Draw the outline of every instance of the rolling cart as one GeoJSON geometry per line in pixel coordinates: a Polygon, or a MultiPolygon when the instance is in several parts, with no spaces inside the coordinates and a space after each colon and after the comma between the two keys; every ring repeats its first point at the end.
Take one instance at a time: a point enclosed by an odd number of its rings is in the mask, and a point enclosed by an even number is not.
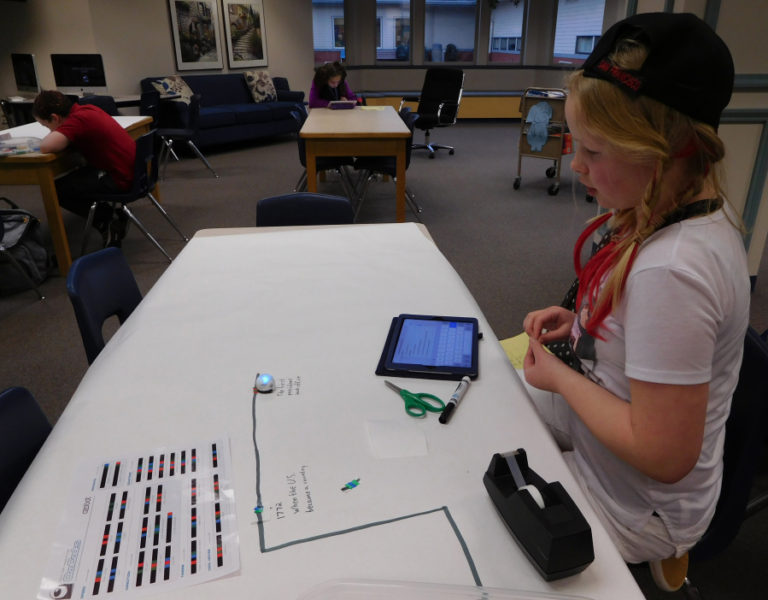
{"type": "Polygon", "coordinates": [[[516,190],[521,186],[521,165],[523,156],[553,160],[553,165],[547,168],[545,173],[548,178],[554,178],[554,182],[548,188],[549,195],[555,195],[559,192],[561,159],[567,127],[565,121],[565,107],[566,93],[564,89],[530,87],[525,90],[520,100],[521,124],[517,169],[517,176],[512,187],[516,190]]]}

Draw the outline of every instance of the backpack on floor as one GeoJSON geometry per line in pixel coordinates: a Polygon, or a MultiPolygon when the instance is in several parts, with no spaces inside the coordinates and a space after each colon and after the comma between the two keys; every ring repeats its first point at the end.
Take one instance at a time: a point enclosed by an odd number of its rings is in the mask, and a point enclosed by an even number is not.
{"type": "Polygon", "coordinates": [[[0,295],[4,295],[27,290],[40,284],[48,277],[53,267],[53,258],[45,244],[39,220],[32,214],[20,208],[8,198],[0,197],[11,208],[7,209],[0,207],[0,295]]]}

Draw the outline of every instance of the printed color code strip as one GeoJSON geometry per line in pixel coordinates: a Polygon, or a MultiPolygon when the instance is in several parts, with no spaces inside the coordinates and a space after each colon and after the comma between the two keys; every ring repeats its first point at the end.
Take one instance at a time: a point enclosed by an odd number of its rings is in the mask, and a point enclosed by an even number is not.
{"type": "Polygon", "coordinates": [[[93,595],[97,595],[99,592],[102,576],[104,564],[104,559],[99,559],[94,580],[93,595]]]}

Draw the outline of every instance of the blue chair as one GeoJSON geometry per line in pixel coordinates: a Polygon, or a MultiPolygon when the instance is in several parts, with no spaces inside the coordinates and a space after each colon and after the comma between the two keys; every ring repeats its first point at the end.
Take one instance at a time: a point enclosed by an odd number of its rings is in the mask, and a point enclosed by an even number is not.
{"type": "Polygon", "coordinates": [[[157,159],[155,130],[150,132],[136,139],[136,155],[134,167],[134,180],[131,188],[124,192],[116,192],[95,196],[84,196],[83,199],[92,203],[87,219],[81,249],[81,256],[85,253],[89,236],[97,206],[101,203],[110,204],[113,210],[120,210],[164,255],[171,262],[171,257],[168,253],[129,208],[128,204],[140,199],[147,197],[168,222],[178,233],[184,241],[189,241],[152,193],[157,183],[158,163],[157,159]]]}
{"type": "Polygon", "coordinates": [[[304,192],[298,192],[279,196],[264,198],[257,203],[257,227],[270,226],[331,225],[336,224],[350,224],[354,222],[355,211],[350,201],[346,197],[332,195],[304,192]]]}
{"type": "Polygon", "coordinates": [[[116,116],[120,114],[116,103],[113,96],[109,95],[89,95],[78,98],[77,102],[81,105],[94,105],[102,109],[103,111],[112,116],[116,116]]]}
{"type": "MultiPolygon", "coordinates": [[[[338,175],[346,196],[350,198],[354,197],[354,192],[355,184],[351,179],[346,167],[352,166],[354,162],[354,158],[350,156],[334,157],[321,156],[316,158],[316,172],[320,173],[324,171],[335,171],[338,175]]],[[[305,139],[299,136],[297,138],[299,157],[300,162],[304,170],[294,188],[294,192],[305,192],[307,189],[306,146],[305,139]]]]}
{"type": "Polygon", "coordinates": [[[103,334],[103,325],[108,318],[116,316],[122,325],[142,299],[142,295],[137,285],[134,277],[120,249],[116,248],[107,248],[78,258],[73,264],[67,276],[66,286],[75,314],[80,331],[89,365],[94,361],[105,345],[103,334]]]}
{"type": "Polygon", "coordinates": [[[51,431],[51,425],[30,391],[22,387],[13,387],[0,392],[0,513],[4,507],[39,450],[51,431]]]}
{"type": "MultiPolygon", "coordinates": [[[[355,159],[354,169],[363,172],[362,182],[357,193],[357,217],[363,204],[370,182],[378,175],[386,175],[390,177],[396,182],[396,159],[392,156],[363,156],[355,159]]],[[[410,139],[406,142],[406,152],[405,167],[407,171],[411,161],[413,135],[415,124],[419,120],[419,115],[412,112],[407,108],[400,108],[399,115],[409,128],[411,135],[410,139]]],[[[417,203],[412,192],[407,187],[405,191],[406,200],[418,221],[421,222],[420,214],[423,210],[417,203]]]]}
{"type": "MultiPolygon", "coordinates": [[[[754,476],[765,454],[765,445],[768,438],[768,342],[749,326],[745,339],[743,360],[726,427],[723,464],[724,468],[722,486],[714,516],[705,534],[689,553],[692,562],[704,561],[724,551],[734,539],[745,519],[768,507],[768,493],[750,498],[754,476]]],[[[683,588],[684,596],[692,600],[701,598],[694,584],[686,578],[683,588]]]]}

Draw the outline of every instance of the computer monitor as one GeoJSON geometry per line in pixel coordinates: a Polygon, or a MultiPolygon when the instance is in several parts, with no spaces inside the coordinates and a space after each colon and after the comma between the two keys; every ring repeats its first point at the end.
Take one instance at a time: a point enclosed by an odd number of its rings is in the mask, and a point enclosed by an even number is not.
{"type": "Polygon", "coordinates": [[[104,94],[107,90],[105,74],[101,54],[51,54],[51,60],[57,89],[66,94],[104,94]]]}
{"type": "Polygon", "coordinates": [[[17,88],[20,93],[26,92],[36,94],[40,91],[40,89],[37,76],[35,58],[33,54],[17,53],[11,53],[11,59],[17,88]]]}

